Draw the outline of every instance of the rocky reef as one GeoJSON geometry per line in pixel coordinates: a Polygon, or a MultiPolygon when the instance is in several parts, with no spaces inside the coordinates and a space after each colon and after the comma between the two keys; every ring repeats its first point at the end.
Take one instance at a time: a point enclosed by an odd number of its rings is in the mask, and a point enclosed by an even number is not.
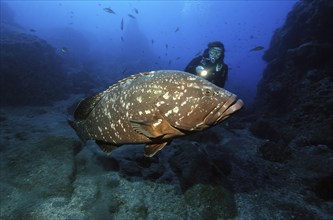
{"type": "Polygon", "coordinates": [[[258,87],[257,95],[255,103],[255,121],[251,127],[252,133],[268,141],[259,147],[258,151],[264,159],[275,162],[293,164],[298,163],[302,169],[299,175],[303,182],[316,192],[318,196],[327,201],[333,201],[333,166],[331,157],[333,149],[333,31],[333,2],[324,0],[302,0],[297,3],[287,17],[284,26],[276,30],[271,41],[270,47],[265,53],[263,57],[268,63],[258,87]]]}
{"type": "Polygon", "coordinates": [[[1,36],[0,40],[1,48],[1,67],[0,71],[1,83],[0,91],[1,95],[0,103],[3,105],[14,105],[18,106],[31,105],[45,105],[64,98],[67,97],[70,86],[67,74],[62,69],[61,59],[57,55],[54,48],[45,41],[34,35],[10,29],[8,25],[2,24],[1,27],[1,36]]]}
{"type": "Polygon", "coordinates": [[[258,90],[255,104],[256,108],[256,114],[261,116],[252,127],[252,132],[260,137],[268,139],[276,143],[280,142],[285,145],[294,143],[299,147],[307,145],[326,145],[333,150],[333,116],[332,112],[333,106],[333,31],[331,27],[333,26],[333,2],[322,0],[311,1],[305,0],[297,3],[286,19],[285,25],[277,30],[272,38],[270,47],[265,53],[263,59],[269,63],[264,72],[263,77],[258,86],[258,90]]]}
{"type": "Polygon", "coordinates": [[[0,40],[1,48],[1,65],[0,70],[1,84],[0,91],[1,93],[0,104],[12,106],[32,106],[49,105],[56,101],[64,99],[73,93],[75,94],[80,93],[89,94],[94,89],[101,85],[103,80],[95,76],[93,72],[86,71],[80,69],[68,71],[67,60],[62,57],[57,53],[55,48],[46,41],[35,35],[28,33],[16,25],[2,23],[0,40]]]}
{"type": "Polygon", "coordinates": [[[0,43],[1,48],[0,59],[1,64],[0,67],[0,94],[0,105],[7,106],[32,106],[49,105],[55,102],[66,98],[73,93],[88,93],[92,90],[101,85],[104,79],[99,79],[93,72],[82,69],[80,64],[73,58],[78,54],[83,55],[82,49],[79,51],[80,45],[87,45],[80,33],[71,29],[66,29],[54,30],[53,36],[44,36],[37,31],[33,29],[28,30],[15,21],[15,14],[6,2],[1,2],[0,43]],[[70,39],[74,42],[70,45],[76,49],[76,54],[72,51],[68,54],[67,48],[60,52],[59,42],[70,39]]]}

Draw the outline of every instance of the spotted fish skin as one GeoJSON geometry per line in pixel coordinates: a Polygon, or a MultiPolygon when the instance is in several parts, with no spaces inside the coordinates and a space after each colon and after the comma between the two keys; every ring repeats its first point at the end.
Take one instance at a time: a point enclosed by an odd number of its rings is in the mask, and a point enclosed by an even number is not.
{"type": "Polygon", "coordinates": [[[152,156],[161,149],[174,138],[206,129],[219,123],[235,112],[242,108],[243,104],[242,100],[237,100],[235,95],[209,82],[202,78],[186,72],[171,70],[161,70],[136,74],[124,79],[93,97],[89,97],[81,102],[74,113],[74,121],[70,121],[71,126],[73,127],[80,138],[84,140],[95,140],[98,145],[107,152],[124,144],[146,144],[145,151],[145,156],[152,156]]]}

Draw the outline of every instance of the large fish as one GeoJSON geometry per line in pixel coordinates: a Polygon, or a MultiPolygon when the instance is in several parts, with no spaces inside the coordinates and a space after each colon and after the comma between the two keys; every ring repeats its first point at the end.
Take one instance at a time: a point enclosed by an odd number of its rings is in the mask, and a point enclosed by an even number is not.
{"type": "Polygon", "coordinates": [[[82,140],[95,140],[102,150],[108,152],[124,144],[146,144],[144,151],[145,156],[151,157],[173,139],[175,138],[206,129],[219,123],[241,108],[243,104],[242,100],[237,100],[235,95],[222,88],[219,87],[202,78],[192,74],[180,71],[168,70],[155,71],[140,73],[126,78],[111,86],[106,90],[92,97],[89,97],[80,102],[74,114],[74,121],[68,121],[82,140]]]}

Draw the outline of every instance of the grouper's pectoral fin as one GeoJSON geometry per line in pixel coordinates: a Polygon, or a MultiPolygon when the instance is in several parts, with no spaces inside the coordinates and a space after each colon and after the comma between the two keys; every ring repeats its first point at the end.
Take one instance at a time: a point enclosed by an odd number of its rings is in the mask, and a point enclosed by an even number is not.
{"type": "Polygon", "coordinates": [[[165,145],[169,142],[164,142],[162,143],[155,143],[147,144],[145,147],[144,152],[144,156],[148,157],[152,157],[153,156],[164,147],[165,147],[165,145]]]}
{"type": "Polygon", "coordinates": [[[105,154],[108,155],[112,152],[111,151],[115,150],[118,146],[114,145],[111,144],[103,141],[96,140],[95,143],[96,141],[96,143],[105,154]]]}
{"type": "Polygon", "coordinates": [[[144,135],[149,138],[159,138],[163,137],[168,138],[181,135],[182,133],[178,130],[172,127],[166,120],[162,119],[158,119],[151,121],[137,120],[131,119],[130,122],[133,129],[137,132],[144,135]]]}

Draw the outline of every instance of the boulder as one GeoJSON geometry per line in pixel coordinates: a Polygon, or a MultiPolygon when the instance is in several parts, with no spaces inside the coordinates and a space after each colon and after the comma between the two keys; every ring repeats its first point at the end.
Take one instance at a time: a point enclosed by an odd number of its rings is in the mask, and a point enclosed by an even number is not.
{"type": "Polygon", "coordinates": [[[60,100],[66,98],[70,89],[70,85],[67,74],[62,69],[61,61],[56,53],[54,48],[45,41],[34,35],[10,29],[5,25],[1,25],[1,35],[0,39],[1,51],[0,60],[1,64],[0,71],[1,82],[0,93],[1,93],[0,104],[5,105],[23,106],[26,105],[46,105],[50,104],[54,101],[60,100]]]}

